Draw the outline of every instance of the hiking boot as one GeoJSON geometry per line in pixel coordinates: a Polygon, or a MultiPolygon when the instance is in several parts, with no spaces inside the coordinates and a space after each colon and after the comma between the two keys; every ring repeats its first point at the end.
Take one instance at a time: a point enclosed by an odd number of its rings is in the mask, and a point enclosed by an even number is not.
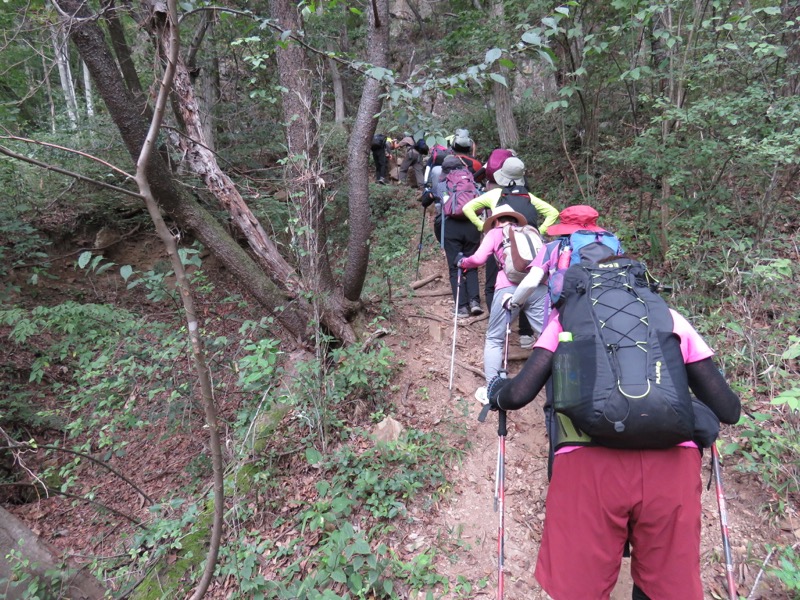
{"type": "Polygon", "coordinates": [[[479,301],[475,300],[470,302],[469,309],[471,315],[476,316],[483,314],[483,309],[482,309],[479,301]]]}
{"type": "Polygon", "coordinates": [[[387,185],[387,182],[382,178],[377,180],[377,184],[383,185],[387,185]]]}
{"type": "Polygon", "coordinates": [[[469,318],[470,316],[470,312],[466,306],[461,306],[463,307],[459,307],[457,314],[458,319],[459,318],[469,318]]]}
{"type": "Polygon", "coordinates": [[[477,401],[478,400],[481,404],[485,405],[489,403],[487,392],[487,386],[480,386],[476,391],[474,395],[477,401]]]}
{"type": "Polygon", "coordinates": [[[528,349],[532,349],[535,341],[534,337],[529,335],[520,335],[519,342],[520,348],[528,350],[528,349]]]}

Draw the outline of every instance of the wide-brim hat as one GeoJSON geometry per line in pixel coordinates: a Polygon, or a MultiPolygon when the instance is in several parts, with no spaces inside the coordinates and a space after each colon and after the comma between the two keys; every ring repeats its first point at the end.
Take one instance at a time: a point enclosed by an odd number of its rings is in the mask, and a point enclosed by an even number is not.
{"type": "Polygon", "coordinates": [[[565,208],[559,215],[560,223],[550,226],[547,230],[547,234],[551,236],[557,236],[568,235],[576,231],[583,230],[594,232],[601,232],[606,230],[596,224],[599,214],[595,209],[587,205],[576,205],[565,208]]]}
{"type": "Polygon", "coordinates": [[[500,169],[495,172],[494,175],[495,182],[502,186],[510,185],[513,182],[521,182],[524,180],[525,166],[523,161],[513,155],[504,161],[500,169]]]}
{"type": "Polygon", "coordinates": [[[515,218],[518,224],[522,226],[527,224],[527,221],[524,215],[513,210],[511,206],[507,205],[496,206],[492,211],[492,214],[485,220],[483,228],[484,231],[488,231],[494,227],[496,220],[502,217],[511,217],[515,218]]]}

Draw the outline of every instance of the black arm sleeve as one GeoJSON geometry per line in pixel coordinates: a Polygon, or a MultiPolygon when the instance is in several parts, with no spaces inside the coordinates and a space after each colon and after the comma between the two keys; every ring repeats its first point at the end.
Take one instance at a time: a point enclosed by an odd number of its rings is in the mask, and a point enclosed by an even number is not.
{"type": "Polygon", "coordinates": [[[553,363],[553,352],[542,348],[534,348],[531,354],[519,374],[510,380],[508,384],[499,391],[498,406],[503,410],[518,410],[533,401],[550,377],[553,363]]]}
{"type": "Polygon", "coordinates": [[[708,406],[723,423],[734,424],[738,422],[741,410],[741,403],[739,398],[726,382],[723,376],[710,357],[699,361],[686,364],[689,386],[699,400],[708,406]]]}

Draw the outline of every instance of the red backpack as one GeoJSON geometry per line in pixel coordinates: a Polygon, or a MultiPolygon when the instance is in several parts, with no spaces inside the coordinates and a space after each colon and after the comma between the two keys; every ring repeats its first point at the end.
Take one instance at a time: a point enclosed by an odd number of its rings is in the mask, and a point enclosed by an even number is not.
{"type": "Polygon", "coordinates": [[[494,178],[494,173],[501,168],[506,159],[514,155],[512,151],[507,149],[498,148],[492,151],[487,161],[485,169],[487,180],[493,183],[497,183],[494,178]]]}

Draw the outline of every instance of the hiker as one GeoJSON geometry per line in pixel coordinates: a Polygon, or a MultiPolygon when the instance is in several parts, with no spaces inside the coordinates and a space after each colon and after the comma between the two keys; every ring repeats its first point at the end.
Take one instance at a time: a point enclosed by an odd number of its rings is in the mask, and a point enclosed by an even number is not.
{"type": "MultiPolygon", "coordinates": [[[[544,236],[549,226],[555,223],[559,215],[558,210],[548,203],[530,193],[524,185],[525,177],[525,164],[518,158],[513,156],[506,159],[499,170],[491,174],[496,183],[496,186],[464,206],[464,214],[480,231],[484,231],[484,224],[477,214],[482,210],[491,211],[498,203],[511,204],[516,211],[524,215],[528,223],[535,226],[539,224],[538,229],[544,236]]],[[[486,266],[485,289],[484,291],[487,305],[491,314],[496,286],[497,264],[490,260],[486,266]]],[[[533,346],[534,331],[523,312],[519,320],[519,343],[521,348],[530,350],[533,346]]]]}
{"type": "Polygon", "coordinates": [[[391,157],[391,143],[385,134],[375,134],[372,139],[371,149],[376,171],[376,181],[378,184],[385,185],[388,172],[388,162],[391,157]]]}
{"type": "MultiPolygon", "coordinates": [[[[472,224],[458,210],[452,211],[447,203],[452,201],[446,189],[448,174],[468,169],[460,157],[452,155],[444,159],[438,186],[434,189],[426,187],[420,200],[424,208],[435,202],[437,211],[434,221],[434,234],[444,250],[448,266],[451,287],[454,300],[458,298],[457,314],[460,319],[483,314],[480,299],[480,290],[477,269],[468,269],[461,278],[460,292],[458,286],[459,272],[455,263],[458,255],[471,256],[480,246],[480,234],[472,224]]],[[[479,195],[474,191],[472,197],[479,195]]]]}
{"type": "Polygon", "coordinates": [[[482,166],[474,157],[475,142],[469,137],[469,132],[465,129],[457,129],[457,133],[446,138],[447,146],[435,145],[431,150],[425,167],[424,178],[427,185],[432,188],[436,188],[440,176],[442,163],[447,156],[457,155],[462,157],[472,171],[477,182],[482,182],[484,178],[482,166]]]}
{"type": "MultiPolygon", "coordinates": [[[[678,441],[659,448],[612,448],[587,438],[581,443],[567,441],[556,449],[552,476],[547,493],[544,529],[534,577],[554,600],[581,598],[608,598],[616,583],[625,544],[630,541],[634,600],[703,600],[700,572],[701,489],[701,452],[697,449],[714,442],[720,421],[730,424],[738,422],[741,403],[712,361],[713,352],[685,318],[664,304],[662,313],[669,316],[655,330],[664,353],[658,356],[667,363],[648,373],[647,388],[659,388],[660,377],[669,378],[679,396],[690,399],[689,388],[701,402],[693,403],[714,420],[717,430],[701,444],[699,435],[682,433],[678,441]]],[[[579,323],[585,314],[570,314],[565,302],[561,314],[549,322],[520,373],[512,379],[496,378],[489,386],[488,401],[492,410],[517,410],[532,402],[551,376],[558,377],[557,361],[577,349],[576,342],[586,339],[579,323]],[[562,320],[574,330],[562,338],[562,320]]],[[[588,393],[593,406],[602,398],[592,364],[601,365],[590,341],[590,362],[581,361],[574,381],[580,382],[580,400],[588,393]]],[[[563,430],[578,436],[579,425],[564,417],[563,430]]],[[[619,427],[603,412],[601,416],[620,436],[627,430],[623,422],[619,427]]],[[[606,365],[612,393],[622,386],[606,365]]],[[[617,365],[625,377],[626,363],[621,357],[617,365]]],[[[648,356],[634,345],[628,347],[639,356],[648,356]]],[[[644,413],[651,424],[655,415],[644,413]]],[[[601,329],[590,320],[589,328],[601,329]]],[[[628,414],[636,413],[628,403],[628,414]]],[[[639,446],[653,446],[639,440],[639,446]]],[[[625,262],[616,256],[611,261],[625,262]]],[[[700,421],[695,418],[695,432],[700,421]]]]}
{"type": "MultiPolygon", "coordinates": [[[[497,270],[496,283],[496,293],[491,307],[484,348],[484,371],[487,383],[497,376],[502,366],[504,341],[506,326],[506,311],[502,310],[501,301],[503,294],[513,294],[517,286],[510,281],[505,269],[506,257],[504,253],[504,243],[508,230],[504,231],[504,227],[509,224],[524,226],[528,223],[524,216],[505,204],[497,207],[484,223],[484,238],[477,250],[472,256],[458,257],[457,266],[462,269],[470,269],[495,261],[504,266],[497,270]]],[[[516,317],[522,310],[527,316],[529,321],[537,332],[541,332],[543,319],[543,303],[546,292],[546,286],[540,286],[539,290],[533,292],[524,303],[511,309],[511,318],[516,317]]],[[[477,394],[482,395],[482,389],[477,394]]]]}
{"type": "Polygon", "coordinates": [[[399,181],[405,184],[408,180],[408,174],[409,168],[413,170],[416,185],[420,190],[424,189],[424,160],[423,156],[417,148],[417,143],[409,133],[401,139],[396,145],[396,149],[405,149],[405,155],[399,169],[399,181]]]}
{"type": "MultiPolygon", "coordinates": [[[[482,167],[481,163],[473,157],[472,153],[474,146],[474,141],[469,137],[467,131],[467,135],[457,135],[452,139],[451,147],[454,155],[460,158],[462,162],[468,167],[475,177],[476,182],[480,183],[484,180],[483,176],[478,174],[482,167]]],[[[456,130],[462,132],[466,132],[466,130],[456,130]]]]}

